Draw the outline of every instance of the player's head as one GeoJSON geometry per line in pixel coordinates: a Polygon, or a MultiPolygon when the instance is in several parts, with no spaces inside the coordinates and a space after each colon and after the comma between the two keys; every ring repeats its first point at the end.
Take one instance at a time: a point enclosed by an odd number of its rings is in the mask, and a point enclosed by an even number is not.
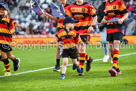
{"type": "Polygon", "coordinates": [[[68,17],[65,18],[63,22],[63,23],[65,26],[66,27],[70,29],[74,29],[74,23],[78,23],[79,21],[78,20],[74,20],[73,18],[68,16],[68,17]]]}
{"type": "Polygon", "coordinates": [[[6,3],[2,1],[0,1],[0,15],[3,16],[8,14],[8,9],[9,11],[8,7],[7,3],[6,3]]]}
{"type": "Polygon", "coordinates": [[[84,0],[76,0],[76,2],[80,3],[84,2],[84,0]]]}
{"type": "Polygon", "coordinates": [[[67,0],[59,0],[61,4],[66,4],[67,0]]]}

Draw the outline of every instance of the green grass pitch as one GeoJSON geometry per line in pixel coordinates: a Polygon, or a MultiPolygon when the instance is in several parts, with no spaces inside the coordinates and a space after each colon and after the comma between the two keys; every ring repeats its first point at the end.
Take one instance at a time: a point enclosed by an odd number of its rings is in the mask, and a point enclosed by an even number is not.
{"type": "MultiPolygon", "coordinates": [[[[53,69],[49,69],[40,71],[23,74],[11,76],[9,77],[0,77],[0,91],[136,91],[136,54],[132,55],[124,56],[119,58],[119,65],[122,72],[122,74],[117,76],[118,77],[110,77],[108,71],[108,69],[113,66],[112,65],[109,60],[107,63],[103,63],[102,60],[93,62],[92,65],[92,69],[88,72],[87,73],[84,69],[85,75],[83,76],[78,76],[77,72],[73,70],[72,71],[72,66],[68,66],[67,69],[66,76],[65,80],[59,80],[60,76],[60,72],[53,72],[53,69]]],[[[18,73],[23,72],[40,69],[43,68],[53,67],[55,65],[56,49],[57,48],[50,48],[43,50],[37,47],[38,48],[33,48],[32,50],[28,49],[22,50],[24,49],[17,49],[17,48],[13,50],[13,54],[21,59],[20,69],[16,72],[13,71],[12,61],[10,61],[11,73],[14,74],[18,73]]],[[[102,48],[96,49],[96,45],[91,48],[87,48],[87,53],[95,59],[93,60],[103,58],[103,55],[102,48]]],[[[134,45],[133,48],[120,49],[120,55],[136,52],[136,45],[134,45]]],[[[0,62],[0,76],[4,75],[3,67],[4,69],[4,67],[2,62],[0,62]]],[[[69,64],[73,63],[72,62],[70,58],[69,60],[69,64]]],[[[62,63],[62,58],[61,60],[61,65],[62,63]]]]}

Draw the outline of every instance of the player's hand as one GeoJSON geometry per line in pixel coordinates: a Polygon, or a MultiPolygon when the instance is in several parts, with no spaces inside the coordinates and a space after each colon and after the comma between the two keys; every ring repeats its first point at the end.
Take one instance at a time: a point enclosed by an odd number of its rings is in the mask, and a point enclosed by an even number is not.
{"type": "Polygon", "coordinates": [[[106,24],[107,22],[106,18],[105,20],[104,18],[101,22],[101,23],[106,24]]]}
{"type": "Polygon", "coordinates": [[[88,29],[88,33],[93,32],[94,31],[92,26],[91,25],[88,29]]]}
{"type": "Polygon", "coordinates": [[[122,24],[124,20],[122,19],[118,19],[118,24],[122,24]]]}

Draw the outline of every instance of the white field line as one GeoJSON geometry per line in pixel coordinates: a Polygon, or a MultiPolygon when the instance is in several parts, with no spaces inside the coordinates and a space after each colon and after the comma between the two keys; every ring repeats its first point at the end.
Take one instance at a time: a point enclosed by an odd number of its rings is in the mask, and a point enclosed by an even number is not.
{"type": "MultiPolygon", "coordinates": [[[[30,73],[40,71],[51,69],[55,68],[53,67],[47,67],[49,68],[44,68],[40,69],[27,71],[13,74],[9,75],[12,76],[17,75],[30,73]]],[[[124,55],[118,55],[121,57],[125,56],[134,55],[136,54],[136,52],[132,52],[134,53],[122,54],[124,55]]],[[[100,59],[96,59],[92,61],[98,61],[102,60],[102,58],[100,59]]],[[[8,76],[0,76],[0,78],[5,77],[10,77],[8,76]]],[[[71,66],[73,64],[68,64],[68,66],[71,66]]]]}

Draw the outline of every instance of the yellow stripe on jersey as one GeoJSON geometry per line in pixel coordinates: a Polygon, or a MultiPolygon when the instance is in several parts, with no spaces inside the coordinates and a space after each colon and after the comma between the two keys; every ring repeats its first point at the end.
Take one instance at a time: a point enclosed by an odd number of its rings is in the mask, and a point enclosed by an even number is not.
{"type": "Polygon", "coordinates": [[[10,42],[8,42],[5,40],[0,40],[0,43],[3,44],[10,44],[10,42]]]}
{"type": "Polygon", "coordinates": [[[67,35],[66,32],[67,31],[63,31],[57,35],[58,37],[59,38],[65,35],[67,35]]]}
{"type": "Polygon", "coordinates": [[[74,31],[70,31],[68,34],[69,35],[73,35],[71,36],[76,37],[76,33],[74,31]]]}
{"type": "Polygon", "coordinates": [[[75,8],[71,8],[71,12],[74,13],[88,13],[88,8],[84,8],[80,7],[82,8],[76,7],[78,8],[73,7],[75,8]]]}
{"type": "Polygon", "coordinates": [[[96,12],[96,11],[97,10],[93,9],[88,13],[92,16],[97,13],[96,12]]]}
{"type": "Polygon", "coordinates": [[[4,17],[3,19],[2,17],[2,20],[8,22],[9,24],[10,20],[10,19],[4,17]]]}
{"type": "Polygon", "coordinates": [[[58,23],[57,27],[60,28],[64,28],[64,25],[62,23],[58,23]]]}
{"type": "Polygon", "coordinates": [[[0,33],[4,33],[11,34],[11,33],[8,29],[0,28],[0,33]]]}
{"type": "Polygon", "coordinates": [[[126,9],[126,6],[124,4],[120,6],[120,11],[122,11],[126,9]]]}
{"type": "Polygon", "coordinates": [[[65,13],[66,15],[72,17],[72,12],[71,14],[70,10],[66,10],[65,13]]]}
{"type": "Polygon", "coordinates": [[[118,10],[120,9],[119,5],[109,5],[111,6],[107,6],[107,11],[118,10]]]}
{"type": "Polygon", "coordinates": [[[81,22],[75,23],[75,27],[88,26],[90,26],[92,23],[92,21],[83,21],[85,22],[81,22]]]}

